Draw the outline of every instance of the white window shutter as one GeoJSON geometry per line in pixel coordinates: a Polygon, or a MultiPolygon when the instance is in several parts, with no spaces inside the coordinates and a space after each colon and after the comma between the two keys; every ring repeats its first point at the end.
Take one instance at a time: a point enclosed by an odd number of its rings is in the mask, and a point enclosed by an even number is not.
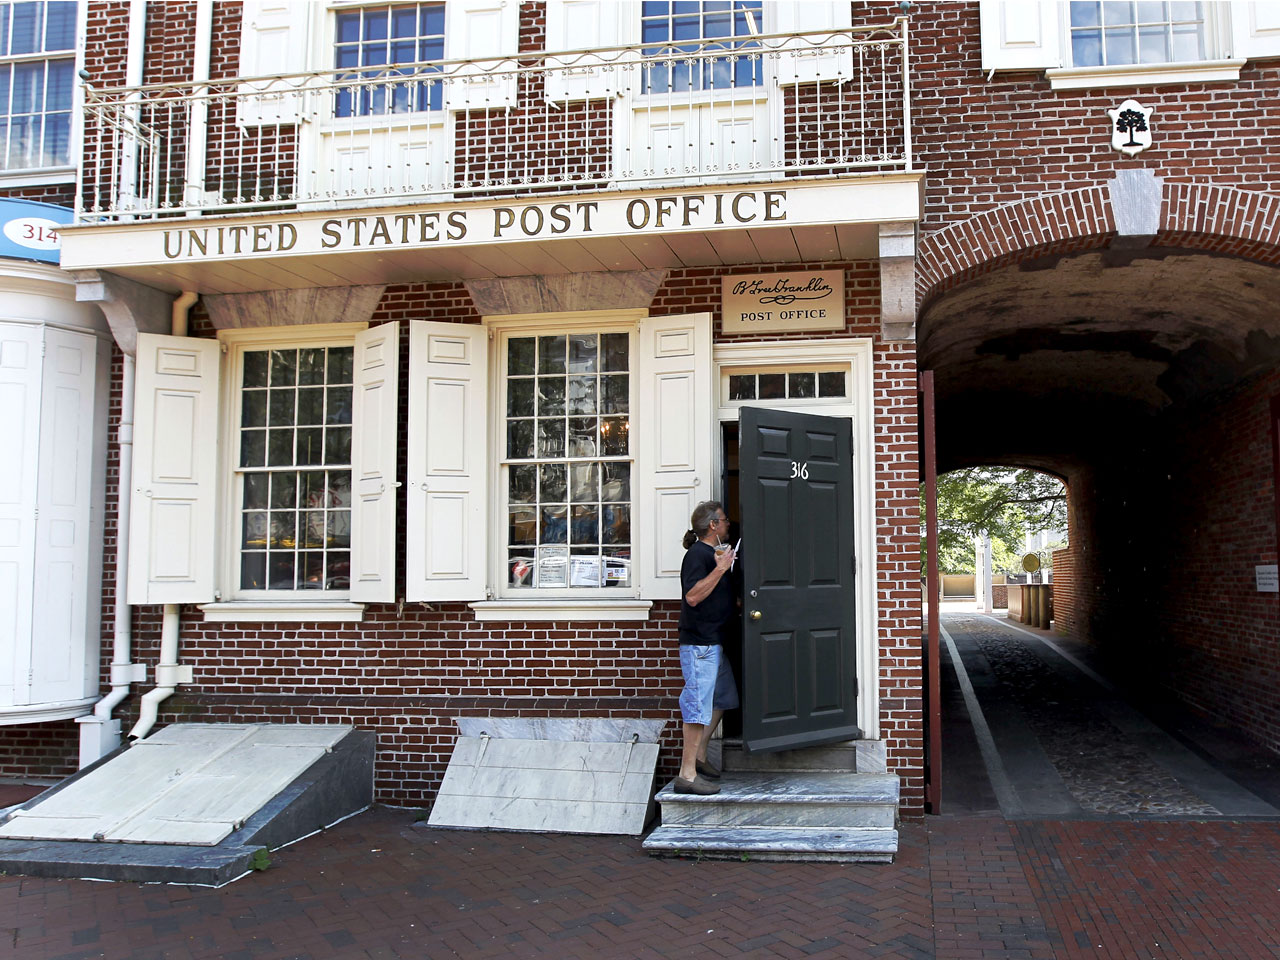
{"type": "Polygon", "coordinates": [[[1228,5],[1231,22],[1231,30],[1233,45],[1231,55],[1237,58],[1269,58],[1280,57],[1280,3],[1272,2],[1234,2],[1228,5]]]}
{"type": "Polygon", "coordinates": [[[852,25],[851,4],[845,0],[781,0],[773,6],[776,22],[771,28],[761,24],[761,31],[789,34],[823,30],[845,31],[842,35],[829,37],[794,38],[783,43],[785,51],[777,62],[777,78],[780,85],[824,81],[843,81],[853,78],[852,36],[848,32],[852,25]],[[839,49],[832,50],[830,45],[839,43],[839,49]]]}
{"type": "Polygon", "coordinates": [[[90,590],[91,550],[102,547],[90,536],[95,467],[96,391],[98,339],[92,335],[50,328],[46,332],[40,421],[40,484],[36,528],[35,577],[32,654],[30,667],[32,703],[79,699],[86,695],[86,662],[89,652],[96,654],[98,635],[88,636],[89,625],[98,619],[89,606],[101,602],[90,590]]]}
{"type": "MultiPolygon", "coordinates": [[[[301,73],[307,70],[311,4],[286,0],[245,0],[242,14],[239,75],[243,77],[267,77],[301,73]]],[[[244,127],[271,126],[297,123],[301,112],[301,93],[293,92],[296,81],[270,80],[240,84],[237,101],[237,122],[244,127]]]]}
{"type": "MultiPolygon", "coordinates": [[[[546,51],[551,54],[566,51],[592,51],[621,45],[618,16],[630,14],[630,6],[611,0],[546,0],[546,51]]],[[[547,61],[546,97],[553,102],[576,101],[614,96],[621,80],[622,66],[604,66],[600,58],[592,54],[565,57],[549,56],[547,61]]]]}
{"type": "Polygon", "coordinates": [[[412,321],[410,331],[410,377],[408,455],[406,599],[432,601],[482,600],[486,598],[488,480],[487,419],[487,330],[477,325],[412,321]]]}
{"type": "Polygon", "coordinates": [[[642,599],[675,599],[680,597],[680,570],[684,554],[681,542],[696,504],[712,497],[712,439],[713,435],[712,328],[711,314],[647,318],[641,322],[635,372],[638,386],[637,407],[645,416],[633,418],[632,432],[637,436],[635,490],[637,518],[632,527],[639,532],[637,559],[640,566],[639,582],[642,599]]]}
{"type": "Polygon", "coordinates": [[[519,45],[519,0],[451,0],[446,6],[446,60],[480,61],[463,65],[445,80],[445,108],[451,110],[504,108],[514,105],[516,97],[516,56],[519,45]]]}
{"type": "Polygon", "coordinates": [[[0,469],[0,704],[26,704],[32,642],[34,563],[39,467],[39,423],[41,396],[43,328],[37,325],[0,323],[0,410],[0,447],[4,452],[4,462],[0,469]]]}
{"type": "Polygon", "coordinates": [[[218,443],[218,394],[220,345],[216,340],[146,334],[137,337],[133,481],[128,602],[134,604],[212,602],[215,593],[214,562],[218,443]]]}
{"type": "Polygon", "coordinates": [[[352,514],[351,599],[358,602],[393,602],[395,598],[396,491],[399,358],[399,322],[389,322],[361,331],[355,341],[352,446],[352,514]]]}
{"type": "Polygon", "coordinates": [[[980,0],[982,70],[1037,70],[1062,67],[1061,31],[1058,4],[1049,0],[980,0]]]}

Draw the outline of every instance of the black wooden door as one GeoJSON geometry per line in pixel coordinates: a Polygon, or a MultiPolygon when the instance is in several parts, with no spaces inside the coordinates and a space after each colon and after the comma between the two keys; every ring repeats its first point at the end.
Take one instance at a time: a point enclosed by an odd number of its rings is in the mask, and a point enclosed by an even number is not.
{"type": "Polygon", "coordinates": [[[851,420],[748,407],[740,413],[740,508],[743,567],[743,743],[747,751],[776,751],[857,738],[854,582],[852,436],[851,420]]]}

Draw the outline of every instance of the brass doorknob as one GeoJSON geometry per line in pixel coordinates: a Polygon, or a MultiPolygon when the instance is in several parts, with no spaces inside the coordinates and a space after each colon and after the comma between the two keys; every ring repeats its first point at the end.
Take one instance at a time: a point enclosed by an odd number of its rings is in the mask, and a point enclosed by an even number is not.
{"type": "Polygon", "coordinates": [[[756,621],[760,620],[762,617],[761,611],[757,610],[752,610],[749,615],[751,620],[756,621]]]}

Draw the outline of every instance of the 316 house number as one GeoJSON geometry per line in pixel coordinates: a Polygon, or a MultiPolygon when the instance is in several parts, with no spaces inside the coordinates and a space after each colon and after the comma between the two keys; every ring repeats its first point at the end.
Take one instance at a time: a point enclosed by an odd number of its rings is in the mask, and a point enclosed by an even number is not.
{"type": "Polygon", "coordinates": [[[792,461],[790,479],[809,479],[809,474],[807,462],[800,462],[792,461]]]}

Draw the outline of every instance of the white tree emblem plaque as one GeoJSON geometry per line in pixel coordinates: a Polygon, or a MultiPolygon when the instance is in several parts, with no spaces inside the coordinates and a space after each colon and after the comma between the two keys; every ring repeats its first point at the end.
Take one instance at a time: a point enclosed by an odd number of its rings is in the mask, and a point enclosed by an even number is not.
{"type": "Polygon", "coordinates": [[[1112,144],[1115,149],[1132,157],[1152,145],[1152,137],[1149,120],[1155,108],[1144,108],[1136,100],[1128,99],[1121,103],[1119,107],[1107,111],[1112,121],[1112,144]]]}

